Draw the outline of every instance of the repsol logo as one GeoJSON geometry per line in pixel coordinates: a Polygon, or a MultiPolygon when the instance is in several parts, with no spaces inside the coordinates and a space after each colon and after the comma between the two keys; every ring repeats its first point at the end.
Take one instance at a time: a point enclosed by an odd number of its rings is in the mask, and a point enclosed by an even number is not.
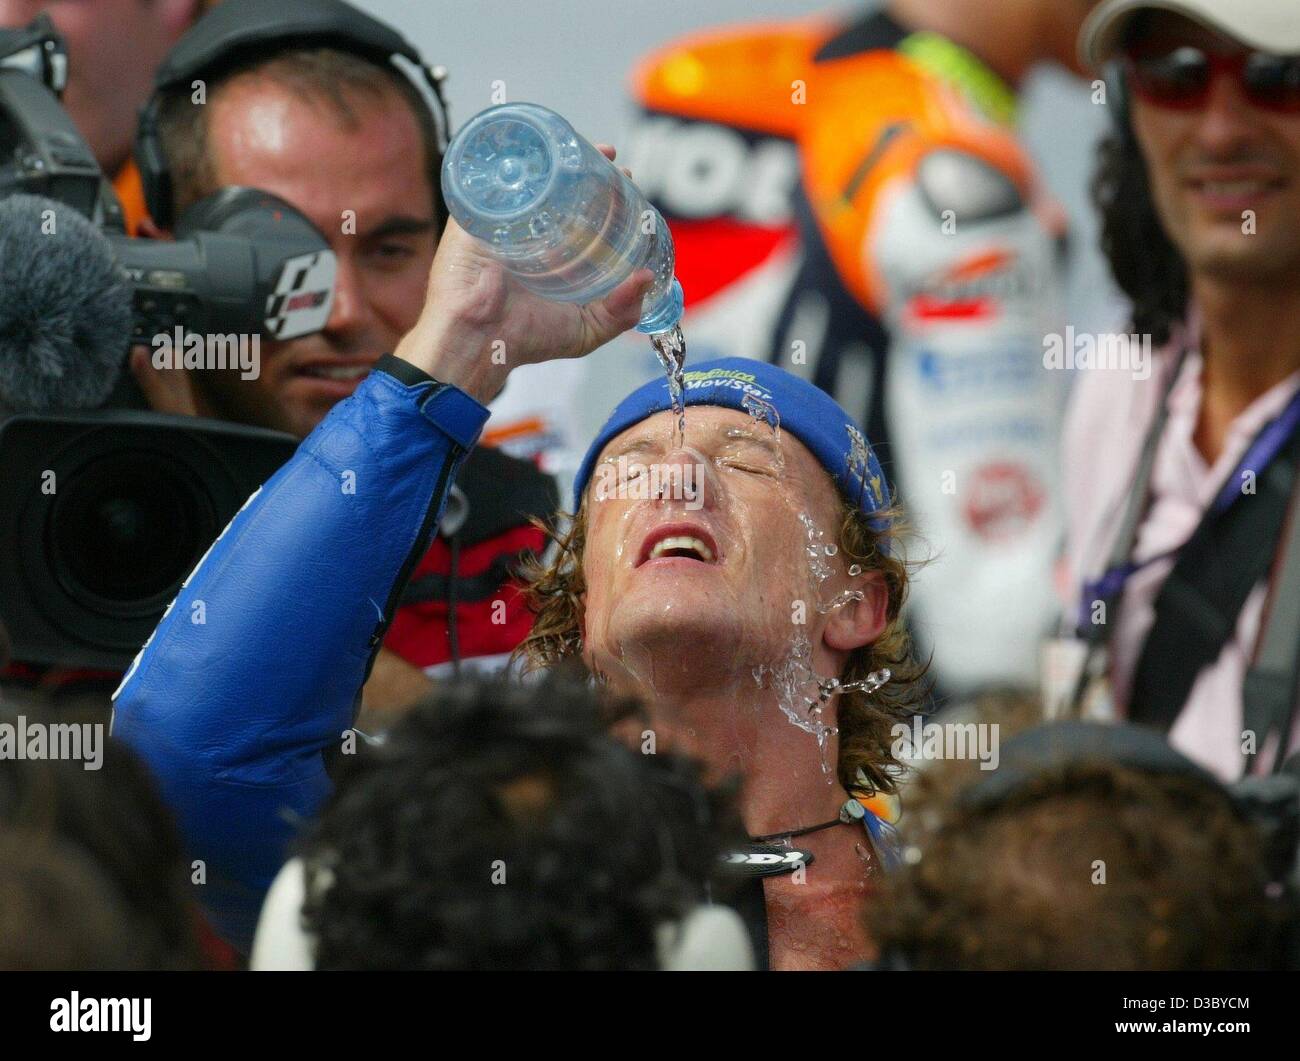
{"type": "Polygon", "coordinates": [[[663,115],[646,115],[635,125],[625,157],[642,192],[667,214],[686,220],[727,216],[766,227],[792,224],[792,201],[798,178],[798,161],[794,144],[784,138],[751,136],[724,125],[683,120],[663,115]]]}
{"type": "Polygon", "coordinates": [[[1004,253],[985,255],[929,277],[912,286],[906,293],[909,298],[925,298],[937,303],[947,305],[985,299],[1000,301],[1028,297],[1040,291],[1043,286],[1043,277],[1034,274],[1015,254],[1004,253]]]}

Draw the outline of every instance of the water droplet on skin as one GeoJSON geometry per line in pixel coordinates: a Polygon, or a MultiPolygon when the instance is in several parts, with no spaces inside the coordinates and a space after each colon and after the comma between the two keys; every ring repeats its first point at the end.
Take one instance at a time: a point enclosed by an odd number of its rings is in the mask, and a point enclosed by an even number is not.
{"type": "Polygon", "coordinates": [[[747,393],[742,399],[742,406],[755,422],[763,424],[774,434],[779,442],[780,436],[780,419],[779,414],[774,405],[753,394],[747,393]]]}
{"type": "Polygon", "coordinates": [[[812,667],[810,642],[801,630],[792,638],[788,655],[775,665],[760,665],[755,671],[755,677],[777,693],[777,706],[791,724],[815,737],[820,752],[822,772],[829,785],[834,783],[835,773],[829,760],[830,738],[838,734],[838,728],[824,720],[820,709],[839,685],[838,679],[818,679],[812,667]],[[809,695],[808,686],[816,690],[816,695],[809,695]]]}
{"type": "Polygon", "coordinates": [[[861,565],[855,563],[850,566],[848,570],[849,577],[858,577],[863,573],[863,569],[861,565]]]}
{"type": "Polygon", "coordinates": [[[842,592],[826,604],[818,606],[818,613],[826,614],[848,604],[857,602],[865,599],[865,594],[862,590],[850,589],[842,592]]]}
{"type": "Polygon", "coordinates": [[[841,684],[840,692],[860,691],[868,695],[875,692],[889,682],[892,677],[892,672],[886,667],[870,673],[866,678],[859,681],[841,684]]]}
{"type": "Polygon", "coordinates": [[[838,551],[838,547],[832,543],[824,546],[824,552],[827,557],[832,557],[836,555],[838,551]]]}
{"type": "Polygon", "coordinates": [[[858,485],[856,491],[851,491],[857,495],[850,500],[860,503],[865,492],[871,488],[874,497],[880,484],[871,482],[870,467],[870,449],[862,433],[852,425],[846,425],[850,446],[848,460],[850,481],[856,480],[858,485]]]}
{"type": "Polygon", "coordinates": [[[807,551],[813,576],[818,589],[833,574],[832,570],[824,557],[824,535],[807,513],[800,512],[797,517],[805,529],[807,537],[807,551]]]}

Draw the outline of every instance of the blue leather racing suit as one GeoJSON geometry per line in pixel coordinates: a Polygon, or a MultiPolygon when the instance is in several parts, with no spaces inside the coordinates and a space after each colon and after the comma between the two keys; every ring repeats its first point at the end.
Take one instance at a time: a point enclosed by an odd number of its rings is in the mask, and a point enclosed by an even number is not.
{"type": "Polygon", "coordinates": [[[487,409],[459,389],[436,381],[406,361],[386,356],[350,398],[338,404],[283,467],[248,501],[193,571],[116,691],[113,732],[145,759],[178,819],[202,904],[219,934],[247,952],[263,898],[301,825],[314,816],[331,789],[325,756],[343,748],[362,688],[411,570],[428,547],[456,472],[489,416],[487,409]]]}

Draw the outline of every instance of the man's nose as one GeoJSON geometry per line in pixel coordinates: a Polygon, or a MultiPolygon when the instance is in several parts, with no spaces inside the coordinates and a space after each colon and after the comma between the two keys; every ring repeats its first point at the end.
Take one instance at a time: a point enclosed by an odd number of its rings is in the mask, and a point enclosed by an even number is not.
{"type": "Polygon", "coordinates": [[[362,279],[357,268],[347,255],[338,255],[334,295],[331,311],[325,327],[325,332],[341,334],[353,332],[364,326],[369,314],[369,308],[362,279]]]}
{"type": "Polygon", "coordinates": [[[1209,95],[1197,126],[1197,140],[1202,148],[1216,157],[1230,156],[1241,151],[1253,138],[1258,114],[1235,77],[1220,72],[1212,79],[1209,95]]]}
{"type": "Polygon", "coordinates": [[[720,483],[711,463],[700,452],[684,447],[677,447],[665,456],[660,463],[660,482],[659,499],[683,502],[693,509],[705,507],[712,508],[718,505],[720,483]]]}

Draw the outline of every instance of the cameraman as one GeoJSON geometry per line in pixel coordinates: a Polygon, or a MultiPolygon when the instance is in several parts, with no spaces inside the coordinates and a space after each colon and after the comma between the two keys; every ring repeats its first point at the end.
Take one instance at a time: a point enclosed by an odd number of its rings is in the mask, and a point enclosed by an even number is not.
{"type": "Polygon", "coordinates": [[[47,0],[0,0],[0,27],[22,27],[45,11],[69,45],[69,80],[63,96],[64,103],[104,172],[113,178],[115,190],[126,213],[127,231],[134,234],[146,215],[138,172],[130,158],[138,110],[149,95],[153,72],[182,33],[216,0],[97,0],[81,3],[51,3],[47,0]]]}
{"type": "MultiPolygon", "coordinates": [[[[345,32],[392,33],[391,29],[338,0],[225,0],[182,39],[164,71],[200,39],[223,40],[225,50],[193,74],[205,84],[206,101],[196,105],[189,74],[158,88],[155,127],[169,173],[170,199],[154,216],[180,218],[191,205],[225,186],[245,185],[273,193],[302,211],[327,238],[338,264],[333,310],[322,332],[290,341],[263,341],[258,378],[242,379],[238,371],[153,370],[144,351],[136,351],[132,367],[154,407],[308,435],[335,404],[348,396],[419,318],[431,263],[446,219],[440,191],[441,121],[425,96],[395,64],[358,46],[345,32]]],[[[367,706],[379,710],[403,706],[427,690],[426,672],[440,673],[466,658],[482,669],[500,666],[528,630],[529,618],[506,573],[526,550],[542,549],[542,535],[527,524],[528,500],[554,488],[532,465],[489,453],[476,455],[460,484],[470,496],[469,521],[459,545],[439,537],[414,573],[415,585],[437,587],[402,608],[367,689],[367,706]],[[486,530],[480,521],[492,510],[504,513],[486,530]]],[[[538,437],[555,437],[557,424],[535,429],[538,437]]],[[[528,452],[546,470],[545,452],[528,452]]],[[[550,512],[554,494],[536,512],[550,512]]]]}

